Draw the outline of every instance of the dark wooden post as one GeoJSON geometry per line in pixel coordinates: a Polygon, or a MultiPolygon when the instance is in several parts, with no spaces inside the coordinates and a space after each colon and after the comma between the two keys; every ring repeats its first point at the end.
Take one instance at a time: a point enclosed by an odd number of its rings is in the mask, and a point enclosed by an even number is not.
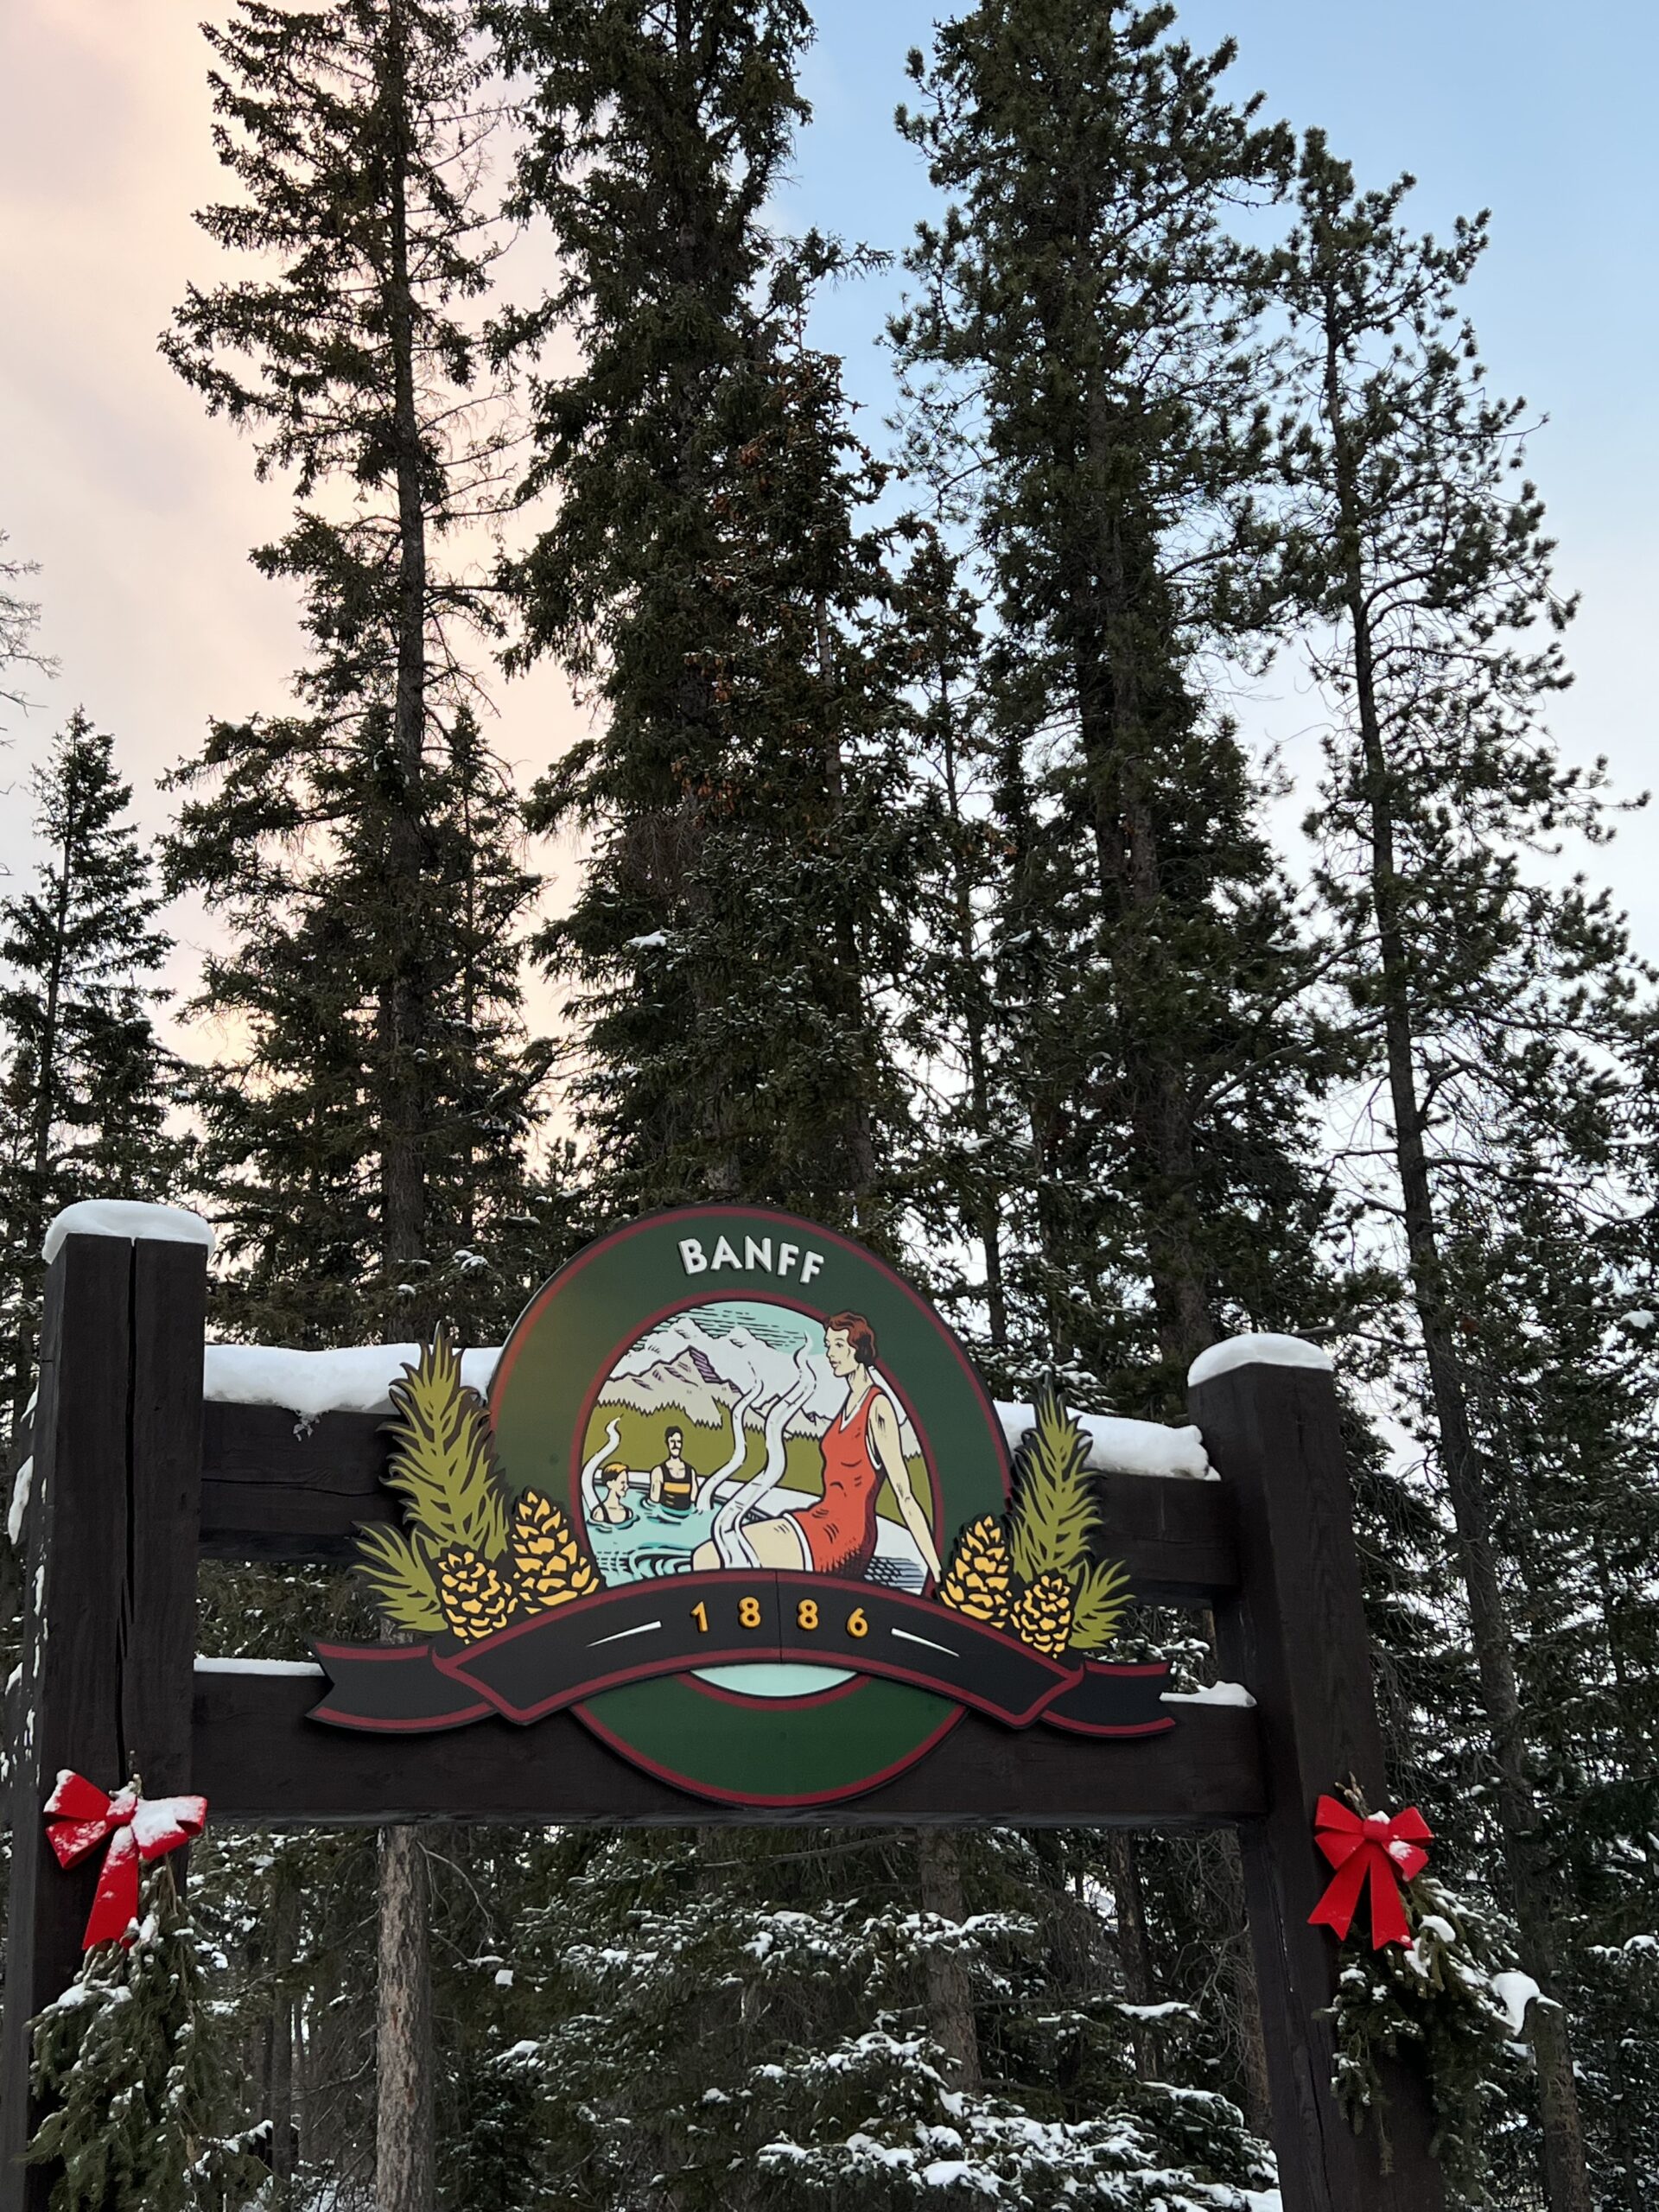
{"type": "Polygon", "coordinates": [[[189,1786],[197,1532],[199,1520],[206,1255],[200,1245],[70,1235],[54,1260],[47,1281],[26,1553],[23,1646],[13,1749],[12,1853],[3,2027],[0,2027],[0,2212],[44,2212],[52,2177],[20,2164],[35,2121],[28,2089],[30,2018],[74,1977],[99,1858],[70,1873],[60,1872],[46,1847],[41,1810],[60,1769],[72,1767],[107,1789],[140,1770],[148,1795],[172,1794],[189,1786]]]}
{"type": "Polygon", "coordinates": [[[1375,2124],[1356,2138],[1331,2094],[1332,2035],[1320,2012],[1334,1996],[1337,1948],[1330,1931],[1307,1923],[1330,1873],[1313,1840],[1316,1799],[1354,1777],[1374,1808],[1385,1803],[1382,1744],[1375,1706],[1348,1477],[1332,1376],[1323,1353],[1291,1339],[1267,1338],[1225,1344],[1197,1363],[1189,1402],[1211,1459],[1236,1500],[1241,1586],[1216,1612],[1219,1656],[1225,1672],[1249,1687],[1259,1707],[1269,1808],[1264,1819],[1241,1827],[1248,1910],[1263,2018],[1284,2212],[1438,2212],[1445,2199],[1440,2169],[1429,2153],[1430,2111],[1421,2078],[1398,2065],[1383,2075],[1393,2171],[1382,2172],[1375,2124]]]}

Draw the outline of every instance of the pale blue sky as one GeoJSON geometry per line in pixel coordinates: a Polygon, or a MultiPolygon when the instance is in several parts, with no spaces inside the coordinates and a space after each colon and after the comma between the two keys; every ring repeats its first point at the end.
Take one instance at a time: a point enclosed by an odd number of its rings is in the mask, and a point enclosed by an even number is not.
{"type": "MultiPolygon", "coordinates": [[[[1181,32],[1205,50],[1232,34],[1240,53],[1229,82],[1299,130],[1318,123],[1366,182],[1413,171],[1423,226],[1444,229],[1454,213],[1492,208],[1494,245],[1471,297],[1496,381],[1548,408],[1554,421],[1545,442],[1558,499],[1566,502],[1569,469],[1592,474],[1599,511],[1648,540],[1656,468],[1649,415],[1659,313],[1659,250],[1656,248],[1654,81],[1659,74],[1659,9],[1605,0],[1577,13],[1531,0],[1398,0],[1387,9],[1319,0],[1190,0],[1179,15],[1181,32]]],[[[823,12],[805,74],[816,118],[800,149],[791,207],[806,219],[881,246],[901,248],[929,196],[918,159],[890,127],[909,46],[925,44],[938,7],[906,0],[841,0],[823,12]]],[[[863,302],[845,295],[826,322],[852,355],[880,320],[876,286],[863,302]]]]}
{"type": "MultiPolygon", "coordinates": [[[[1659,7],[1599,0],[1576,11],[1530,0],[1402,0],[1382,8],[1344,0],[1192,0],[1179,10],[1179,31],[1205,50],[1232,35],[1240,50],[1230,82],[1239,98],[1256,90],[1297,131],[1317,123],[1366,185],[1413,172],[1417,226],[1444,232],[1456,213],[1492,210],[1492,246],[1468,297],[1495,389],[1524,396],[1548,423],[1532,440],[1531,462],[1560,542],[1559,575],[1586,601],[1567,643],[1579,680],[1553,714],[1565,747],[1576,756],[1605,751],[1625,791],[1655,780],[1649,656],[1659,575],[1659,443],[1653,420],[1659,296],[1654,85],[1659,78],[1659,7]]],[[[919,160],[891,128],[893,107],[907,94],[904,58],[943,11],[924,0],[840,0],[824,10],[805,76],[816,117],[801,148],[787,213],[878,246],[900,250],[931,200],[919,160]]],[[[871,342],[903,279],[842,290],[819,315],[822,336],[847,353],[849,386],[875,416],[892,405],[888,367],[871,342]]],[[[1630,906],[1645,950],[1659,957],[1659,812],[1649,811],[1589,865],[1630,906]]],[[[1312,766],[1297,701],[1268,683],[1256,717],[1298,771],[1312,766]]]]}

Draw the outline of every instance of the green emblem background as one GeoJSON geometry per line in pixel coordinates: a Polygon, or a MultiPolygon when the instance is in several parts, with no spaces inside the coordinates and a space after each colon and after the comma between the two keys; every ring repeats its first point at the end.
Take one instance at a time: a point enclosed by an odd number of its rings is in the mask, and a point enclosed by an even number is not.
{"type": "MultiPolygon", "coordinates": [[[[677,1209],[646,1217],[585,1249],[532,1300],[505,1344],[489,1395],[501,1472],[513,1493],[532,1486],[575,1506],[589,1407],[618,1354],[652,1321],[715,1298],[772,1295],[823,1319],[843,1308],[865,1313],[877,1331],[880,1365],[906,1401],[942,1507],[936,1540],[943,1555],[965,1520],[1003,1511],[1008,1491],[1008,1460],[997,1418],[956,1338],[922,1298],[883,1263],[843,1237],[785,1212],[738,1206],[677,1209]],[[745,1237],[770,1235],[823,1254],[823,1266],[810,1286],[761,1270],[687,1275],[678,1242],[695,1234],[710,1253],[722,1234],[742,1253],[745,1237]]],[[[575,1709],[588,1726],[623,1756],[698,1796],[760,1806],[823,1803],[859,1794],[922,1758],[960,1718],[961,1707],[925,1691],[869,1677],[798,1700],[747,1699],[683,1675],[606,1692],[575,1709]]]]}

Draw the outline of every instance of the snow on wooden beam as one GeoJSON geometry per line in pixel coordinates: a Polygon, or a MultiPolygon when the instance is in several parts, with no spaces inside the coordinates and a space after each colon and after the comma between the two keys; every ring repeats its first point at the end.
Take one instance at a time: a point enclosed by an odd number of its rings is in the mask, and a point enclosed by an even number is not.
{"type": "MultiPolygon", "coordinates": [[[[279,1408],[303,1422],[333,1413],[389,1413],[391,1384],[418,1357],[420,1346],[409,1343],[312,1351],[262,1345],[210,1344],[206,1351],[205,1396],[209,1403],[279,1408]]],[[[1090,1445],[1089,1465],[1098,1471],[1214,1480],[1198,1427],[1173,1427],[1107,1414],[1077,1413],[1090,1445]]],[[[499,1348],[474,1348],[461,1354],[462,1381],[482,1394],[487,1391],[499,1354],[499,1348]]],[[[996,1410],[1010,1450],[1016,1447],[1035,1418],[1029,1404],[998,1403],[996,1410]]]]}

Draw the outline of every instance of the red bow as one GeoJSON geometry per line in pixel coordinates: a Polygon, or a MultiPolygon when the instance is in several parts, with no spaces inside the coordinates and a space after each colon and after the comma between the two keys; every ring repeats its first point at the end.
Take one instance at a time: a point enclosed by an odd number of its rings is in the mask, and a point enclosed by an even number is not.
{"type": "Polygon", "coordinates": [[[111,1796],[78,1773],[62,1770],[45,1808],[49,1844],[62,1867],[69,1868],[108,1839],[109,1844],[83,1939],[83,1951],[110,1939],[128,1946],[139,1907],[139,1863],[158,1859],[201,1834],[207,1809],[206,1798],[192,1795],[147,1801],[132,1785],[111,1796]]]}
{"type": "Polygon", "coordinates": [[[1433,1834],[1414,1807],[1408,1807],[1392,1818],[1378,1813],[1362,1816],[1328,1796],[1320,1796],[1315,1812],[1316,1844],[1337,1872],[1309,1918],[1311,1924],[1331,1926],[1339,1939],[1347,1936],[1368,1877],[1370,1881],[1373,1949],[1392,1942],[1408,1945],[1411,1939],[1398,1883],[1413,1878],[1428,1862],[1421,1844],[1433,1840],[1433,1834]]]}

